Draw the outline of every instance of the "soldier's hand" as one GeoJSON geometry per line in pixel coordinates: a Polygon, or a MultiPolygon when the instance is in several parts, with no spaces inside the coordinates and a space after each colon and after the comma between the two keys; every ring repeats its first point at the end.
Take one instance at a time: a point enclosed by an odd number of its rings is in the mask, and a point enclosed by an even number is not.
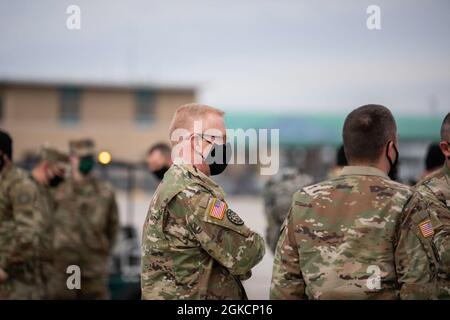
{"type": "Polygon", "coordinates": [[[0,283],[1,283],[5,282],[8,278],[8,274],[1,268],[0,269],[0,283]]]}

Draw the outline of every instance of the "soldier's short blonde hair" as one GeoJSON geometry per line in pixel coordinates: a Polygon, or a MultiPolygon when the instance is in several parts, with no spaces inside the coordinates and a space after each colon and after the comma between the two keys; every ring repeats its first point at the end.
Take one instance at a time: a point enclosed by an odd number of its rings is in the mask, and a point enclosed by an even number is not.
{"type": "Polygon", "coordinates": [[[207,105],[194,103],[190,103],[181,106],[176,110],[171,122],[169,129],[169,135],[171,136],[175,129],[186,129],[190,131],[192,130],[194,125],[194,121],[200,120],[204,119],[206,115],[211,114],[215,114],[223,117],[225,113],[221,110],[207,105]]]}

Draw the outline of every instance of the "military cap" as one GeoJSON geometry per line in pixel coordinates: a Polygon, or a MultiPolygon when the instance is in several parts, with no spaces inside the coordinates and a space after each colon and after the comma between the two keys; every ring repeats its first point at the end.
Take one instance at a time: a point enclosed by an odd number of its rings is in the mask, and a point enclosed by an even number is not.
{"type": "Polygon", "coordinates": [[[65,164],[69,162],[69,156],[64,153],[52,147],[46,146],[44,146],[40,149],[39,154],[39,159],[56,163],[63,163],[65,164]]]}
{"type": "Polygon", "coordinates": [[[69,142],[70,153],[77,156],[82,157],[87,156],[91,156],[95,154],[95,145],[92,139],[80,139],[78,140],[73,140],[69,142]]]}

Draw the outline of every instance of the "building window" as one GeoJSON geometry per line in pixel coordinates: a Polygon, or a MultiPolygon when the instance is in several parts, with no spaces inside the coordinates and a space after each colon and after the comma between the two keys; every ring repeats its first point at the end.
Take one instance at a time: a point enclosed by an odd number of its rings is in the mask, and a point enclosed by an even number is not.
{"type": "Polygon", "coordinates": [[[81,91],[76,88],[62,88],[60,94],[60,120],[65,123],[75,123],[79,122],[80,118],[80,101],[81,91]]]}
{"type": "Polygon", "coordinates": [[[156,113],[155,107],[156,95],[153,91],[147,90],[140,90],[136,92],[136,102],[135,119],[137,123],[142,124],[150,124],[154,122],[156,117],[155,113],[156,113]]]}

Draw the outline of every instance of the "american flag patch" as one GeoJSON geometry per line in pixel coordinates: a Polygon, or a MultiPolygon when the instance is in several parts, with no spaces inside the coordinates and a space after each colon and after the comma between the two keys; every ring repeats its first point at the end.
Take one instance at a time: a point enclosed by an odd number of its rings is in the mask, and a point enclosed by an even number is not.
{"type": "Polygon", "coordinates": [[[427,219],[419,224],[419,227],[422,234],[425,238],[432,236],[434,233],[434,231],[430,220],[427,219]]]}
{"type": "Polygon", "coordinates": [[[214,198],[214,201],[210,211],[210,216],[217,219],[222,220],[224,216],[225,210],[226,212],[227,205],[226,203],[218,199],[214,198]]]}

